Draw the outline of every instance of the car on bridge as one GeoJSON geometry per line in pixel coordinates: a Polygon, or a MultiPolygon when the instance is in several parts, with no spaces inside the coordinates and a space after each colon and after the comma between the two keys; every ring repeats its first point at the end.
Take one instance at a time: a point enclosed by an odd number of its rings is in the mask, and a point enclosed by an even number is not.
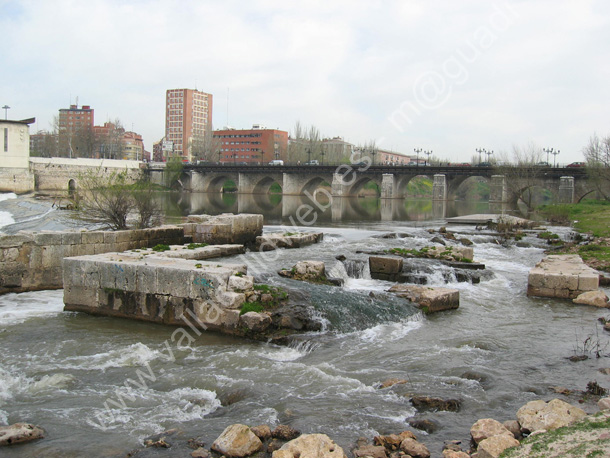
{"type": "Polygon", "coordinates": [[[569,164],[565,167],[585,167],[586,165],[586,163],[584,162],[573,162],[569,164]]]}
{"type": "Polygon", "coordinates": [[[282,160],[273,160],[269,162],[269,165],[279,166],[283,166],[284,165],[284,161],[282,160]]]}
{"type": "Polygon", "coordinates": [[[307,162],[306,161],[304,165],[306,165],[315,166],[320,165],[318,160],[311,160],[307,162]]]}

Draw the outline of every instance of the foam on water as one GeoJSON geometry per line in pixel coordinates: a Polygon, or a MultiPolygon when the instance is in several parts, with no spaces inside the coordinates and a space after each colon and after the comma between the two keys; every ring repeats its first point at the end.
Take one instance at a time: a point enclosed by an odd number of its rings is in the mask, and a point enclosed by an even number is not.
{"type": "Polygon", "coordinates": [[[144,366],[160,357],[167,357],[167,355],[158,350],[154,350],[141,342],[137,342],[126,347],[118,348],[105,352],[89,355],[66,357],[62,363],[62,367],[77,370],[99,370],[104,371],[109,368],[144,366]]]}
{"type": "Polygon", "coordinates": [[[36,318],[44,318],[54,316],[63,312],[64,305],[63,300],[63,290],[58,290],[54,291],[45,291],[11,294],[0,296],[0,327],[19,324],[29,319],[36,318]]]}
{"type": "Polygon", "coordinates": [[[409,318],[398,323],[380,324],[364,330],[356,332],[360,339],[365,342],[389,342],[398,340],[404,337],[410,332],[423,326],[423,315],[419,313],[409,318]]]}
{"type": "MultiPolygon", "coordinates": [[[[15,221],[11,213],[6,211],[0,211],[0,232],[3,227],[15,223],[15,221]]],[[[3,201],[17,198],[16,194],[12,193],[4,193],[0,195],[0,202],[3,201]]]]}

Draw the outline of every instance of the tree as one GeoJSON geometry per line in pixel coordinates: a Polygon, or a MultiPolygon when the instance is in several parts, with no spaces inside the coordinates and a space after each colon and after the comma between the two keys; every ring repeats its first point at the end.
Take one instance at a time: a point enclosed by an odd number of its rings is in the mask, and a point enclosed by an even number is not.
{"type": "Polygon", "coordinates": [[[603,199],[609,201],[610,199],[610,136],[599,138],[595,133],[589,140],[588,144],[583,150],[583,154],[587,164],[587,171],[590,183],[603,199]]]}
{"type": "Polygon", "coordinates": [[[221,144],[221,140],[213,135],[213,129],[212,125],[208,123],[203,135],[194,136],[191,142],[191,153],[194,161],[200,160],[207,162],[215,162],[219,160],[218,152],[220,152],[221,144]]]}
{"type": "Polygon", "coordinates": [[[130,179],[126,170],[108,172],[101,167],[96,168],[78,176],[78,191],[75,197],[76,218],[82,221],[114,230],[128,229],[130,221],[136,228],[144,228],[159,223],[161,216],[160,208],[154,200],[152,194],[153,188],[151,183],[143,180],[134,182],[130,179]]]}
{"type": "Polygon", "coordinates": [[[165,182],[166,187],[170,188],[179,180],[183,170],[183,164],[181,156],[171,156],[166,163],[164,176],[165,182]]]}
{"type": "Polygon", "coordinates": [[[322,140],[319,129],[313,126],[307,128],[301,125],[300,121],[297,121],[290,139],[290,142],[288,152],[288,160],[292,162],[306,162],[313,159],[322,160],[323,156],[322,140]]]}

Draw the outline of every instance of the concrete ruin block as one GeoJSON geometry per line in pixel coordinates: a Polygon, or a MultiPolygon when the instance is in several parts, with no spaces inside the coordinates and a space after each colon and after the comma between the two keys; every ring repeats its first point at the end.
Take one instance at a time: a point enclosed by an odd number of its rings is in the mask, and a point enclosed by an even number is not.
{"type": "Polygon", "coordinates": [[[116,232],[106,231],[102,234],[104,234],[104,244],[108,245],[112,245],[116,244],[117,240],[116,232]]]}
{"type": "Polygon", "coordinates": [[[42,268],[49,268],[56,267],[61,265],[61,261],[64,256],[65,247],[59,244],[57,245],[50,245],[42,247],[42,257],[41,261],[42,268]]]}
{"type": "Polygon", "coordinates": [[[125,242],[130,242],[132,238],[132,231],[130,230],[120,230],[114,232],[116,238],[116,242],[118,243],[125,242]]]}
{"type": "Polygon", "coordinates": [[[226,309],[235,309],[240,308],[242,304],[246,301],[245,294],[241,293],[234,292],[228,291],[216,291],[215,298],[218,303],[222,307],[226,309]]]}
{"type": "Polygon", "coordinates": [[[157,289],[160,294],[164,294],[181,297],[189,297],[191,286],[191,271],[161,266],[157,266],[157,289]]]}
{"type": "Polygon", "coordinates": [[[532,270],[529,274],[528,281],[529,285],[533,288],[544,288],[545,286],[545,277],[544,272],[542,272],[538,270],[532,270]]]}
{"type": "Polygon", "coordinates": [[[371,273],[394,274],[401,273],[403,269],[403,258],[397,257],[392,257],[370,256],[369,259],[369,267],[371,273]]]}
{"type": "Polygon", "coordinates": [[[561,272],[547,272],[545,275],[545,287],[558,290],[564,289],[573,290],[578,290],[578,276],[571,274],[565,274],[561,272]]]}
{"type": "Polygon", "coordinates": [[[37,245],[41,246],[56,245],[62,245],[62,234],[57,232],[42,232],[34,234],[34,241],[37,245]]]}
{"type": "Polygon", "coordinates": [[[64,287],[69,286],[84,286],[85,284],[83,272],[83,265],[78,261],[72,258],[64,258],[62,262],[62,273],[64,280],[64,287]]]}
{"type": "Polygon", "coordinates": [[[219,325],[225,328],[232,329],[238,326],[240,317],[240,310],[223,310],[223,312],[220,316],[219,325]]]}
{"type": "Polygon", "coordinates": [[[254,283],[254,278],[251,276],[230,276],[228,284],[228,290],[236,292],[243,292],[248,291],[253,289],[254,283]]]}
{"type": "Polygon", "coordinates": [[[4,248],[19,247],[26,243],[30,243],[34,242],[34,238],[30,235],[20,234],[15,235],[4,235],[0,236],[0,248],[4,248]]]}
{"type": "Polygon", "coordinates": [[[577,289],[581,291],[594,291],[598,289],[599,285],[599,275],[595,273],[584,274],[582,272],[578,277],[578,285],[577,289]]]}
{"type": "Polygon", "coordinates": [[[116,279],[116,288],[125,291],[136,291],[137,281],[137,266],[132,264],[118,262],[114,264],[115,273],[116,279]]]}
{"type": "Polygon", "coordinates": [[[104,232],[100,231],[92,231],[90,232],[82,232],[81,235],[81,239],[83,244],[103,244],[104,242],[104,232]]]}
{"type": "Polygon", "coordinates": [[[429,287],[401,284],[397,284],[387,291],[396,293],[398,296],[403,297],[414,303],[426,313],[432,313],[445,310],[456,309],[459,307],[459,290],[450,288],[438,287],[429,287]]]}
{"type": "Polygon", "coordinates": [[[62,235],[62,244],[65,245],[72,245],[81,244],[82,242],[82,236],[81,232],[63,232],[62,235]]]}
{"type": "Polygon", "coordinates": [[[71,285],[64,288],[64,303],[74,305],[84,306],[92,308],[99,308],[98,290],[96,289],[84,286],[71,285]]]}

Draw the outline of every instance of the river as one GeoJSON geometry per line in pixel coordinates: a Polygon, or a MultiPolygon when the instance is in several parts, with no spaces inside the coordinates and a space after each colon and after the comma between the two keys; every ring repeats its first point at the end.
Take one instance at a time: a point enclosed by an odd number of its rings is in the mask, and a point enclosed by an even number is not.
{"type": "MultiPolygon", "coordinates": [[[[459,439],[467,446],[470,427],[478,418],[513,419],[517,409],[530,400],[560,397],[549,391],[551,385],[584,390],[588,381],[595,380],[608,388],[610,379],[597,370],[608,366],[609,339],[596,321],[605,312],[561,300],[526,297],[528,270],[543,257],[543,245],[532,236],[524,239],[531,247],[499,246],[492,236],[479,234],[471,227],[450,227],[474,241],[475,260],[486,265],[487,275],[479,284],[457,283],[440,266],[427,273],[431,284],[460,289],[460,308],[426,317],[407,304],[384,293],[392,283],[370,279],[358,261],[367,259],[359,250],[380,250],[395,247],[420,248],[431,243],[429,229],[446,224],[433,216],[425,220],[347,220],[303,228],[325,232],[323,243],[297,250],[279,250],[265,263],[252,253],[225,260],[248,263],[261,281],[298,290],[309,297],[324,324],[324,331],[302,335],[294,345],[283,347],[205,332],[183,349],[170,340],[173,328],[128,320],[96,317],[63,311],[62,291],[44,291],[0,296],[0,424],[31,422],[46,428],[46,439],[29,444],[2,449],[3,457],[40,457],[123,456],[147,436],[173,427],[184,431],[186,437],[201,437],[208,448],[225,427],[236,422],[250,425],[287,423],[304,432],[324,432],[349,451],[358,437],[410,430],[406,420],[414,416],[438,422],[438,432],[414,432],[439,457],[443,440],[459,439]],[[344,288],[303,284],[276,276],[277,270],[307,259],[324,260],[333,273],[347,278],[344,288]],[[459,399],[463,403],[459,412],[416,412],[408,400],[411,393],[459,399]],[[588,336],[600,344],[605,357],[573,363],[566,358],[580,352],[588,336]],[[125,407],[112,406],[112,419],[103,416],[105,401],[117,398],[117,390],[124,395],[125,407]],[[336,255],[346,255],[360,278],[348,278],[336,255]],[[126,380],[137,380],[138,371],[149,375],[142,387],[125,389],[126,380]],[[379,383],[392,377],[407,380],[405,384],[379,390],[379,383]],[[388,232],[406,233],[409,237],[393,239],[375,237],[388,232]]],[[[566,237],[566,228],[551,228],[566,237]]],[[[6,216],[4,225],[19,215],[6,216]]],[[[279,229],[270,222],[264,230],[279,229]]]]}

